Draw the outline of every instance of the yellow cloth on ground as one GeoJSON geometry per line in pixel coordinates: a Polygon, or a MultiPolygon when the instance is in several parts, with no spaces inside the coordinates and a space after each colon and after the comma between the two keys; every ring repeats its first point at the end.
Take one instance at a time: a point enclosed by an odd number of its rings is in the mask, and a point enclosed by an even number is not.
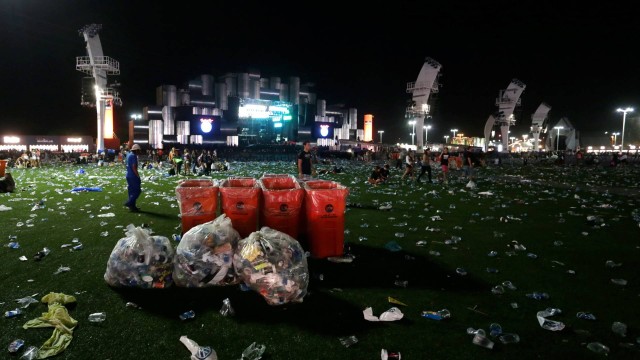
{"type": "Polygon", "coordinates": [[[38,318],[27,321],[23,326],[24,329],[32,328],[55,327],[52,335],[40,348],[38,352],[38,359],[44,359],[58,354],[66,349],[70,343],[73,337],[73,330],[78,322],[70,316],[66,308],[63,304],[71,303],[76,301],[75,297],[59,293],[50,293],[42,298],[42,302],[48,303],[48,312],[44,313],[38,318]]]}

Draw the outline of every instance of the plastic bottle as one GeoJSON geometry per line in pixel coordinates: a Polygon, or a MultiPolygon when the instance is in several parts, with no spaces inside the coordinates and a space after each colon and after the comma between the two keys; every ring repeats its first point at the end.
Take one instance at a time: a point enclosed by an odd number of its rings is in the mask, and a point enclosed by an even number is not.
{"type": "Polygon", "coordinates": [[[17,353],[22,347],[24,344],[24,340],[20,339],[16,339],[10,343],[8,347],[8,351],[13,354],[17,353]]]}
{"type": "Polygon", "coordinates": [[[256,342],[254,342],[246,348],[242,353],[241,360],[258,360],[262,358],[262,356],[266,349],[265,345],[260,344],[256,344],[256,342]]]}
{"type": "Polygon", "coordinates": [[[435,311],[423,311],[421,316],[427,318],[435,320],[441,320],[450,318],[451,315],[449,310],[447,309],[441,309],[443,310],[435,311]]]}
{"type": "Polygon", "coordinates": [[[549,298],[549,295],[547,293],[539,292],[532,292],[534,293],[529,293],[525,295],[529,298],[530,298],[538,300],[547,299],[549,298]]]}
{"type": "Polygon", "coordinates": [[[16,309],[8,311],[5,312],[5,316],[6,318],[10,318],[15,317],[21,314],[22,314],[22,310],[18,308],[16,308],[16,309]]]}
{"type": "Polygon", "coordinates": [[[99,323],[105,321],[106,317],[106,313],[102,312],[97,312],[99,313],[93,313],[88,316],[88,320],[91,322],[95,323],[99,323]]]}
{"type": "Polygon", "coordinates": [[[592,342],[587,345],[588,349],[596,353],[601,354],[608,354],[610,350],[609,349],[608,347],[599,342],[592,342]]]}

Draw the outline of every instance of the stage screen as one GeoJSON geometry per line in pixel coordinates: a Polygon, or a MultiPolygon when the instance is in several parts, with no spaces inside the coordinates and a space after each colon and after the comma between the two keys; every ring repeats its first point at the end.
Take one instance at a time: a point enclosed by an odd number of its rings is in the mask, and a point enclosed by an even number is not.
{"type": "Polygon", "coordinates": [[[322,122],[315,122],[313,125],[313,137],[316,138],[328,138],[332,139],[334,136],[334,128],[335,124],[334,123],[322,122]]]}
{"type": "Polygon", "coordinates": [[[191,116],[190,125],[191,135],[201,135],[204,137],[210,137],[219,134],[220,130],[221,116],[215,115],[201,115],[195,114],[191,116]]]}

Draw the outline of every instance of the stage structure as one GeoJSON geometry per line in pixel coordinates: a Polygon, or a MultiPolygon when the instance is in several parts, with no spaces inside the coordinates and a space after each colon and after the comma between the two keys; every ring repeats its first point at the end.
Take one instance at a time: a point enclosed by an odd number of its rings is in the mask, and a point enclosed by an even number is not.
{"type": "Polygon", "coordinates": [[[547,125],[547,132],[549,135],[546,140],[546,146],[548,150],[568,150],[575,151],[580,148],[579,133],[567,117],[563,117],[552,126],[547,125]]]}
{"type": "Polygon", "coordinates": [[[107,81],[107,75],[120,75],[119,62],[107,56],[104,56],[98,32],[101,30],[102,26],[98,24],[91,24],[84,27],[77,32],[84,38],[86,44],[87,56],[80,56],[76,57],[76,70],[80,71],[91,76],[83,80],[83,95],[81,104],[87,106],[96,107],[97,117],[97,131],[96,148],[97,152],[105,151],[105,139],[114,139],[113,122],[113,107],[122,105],[118,92],[113,88],[117,85],[109,85],[107,81]],[[87,99],[90,85],[93,85],[92,93],[96,96],[91,102],[87,99]]]}
{"type": "Polygon", "coordinates": [[[430,96],[433,93],[438,93],[440,85],[438,80],[440,70],[443,66],[434,59],[427,57],[420,71],[416,81],[407,83],[406,92],[412,94],[412,101],[406,110],[406,120],[415,121],[415,134],[417,149],[421,152],[424,146],[422,134],[425,126],[425,120],[429,117],[431,105],[430,96]]]}
{"type": "Polygon", "coordinates": [[[505,90],[500,90],[498,98],[496,100],[496,106],[498,106],[498,112],[494,115],[490,115],[484,127],[485,145],[485,152],[490,142],[491,130],[496,125],[500,126],[503,147],[504,151],[508,151],[509,131],[509,127],[515,123],[514,111],[516,107],[521,105],[521,101],[520,97],[526,86],[524,83],[517,79],[513,79],[505,90]]]}
{"type": "Polygon", "coordinates": [[[548,113],[552,107],[543,102],[539,106],[535,112],[531,117],[532,119],[531,132],[533,136],[534,151],[539,151],[540,149],[539,143],[540,133],[547,134],[547,125],[548,113]]]}

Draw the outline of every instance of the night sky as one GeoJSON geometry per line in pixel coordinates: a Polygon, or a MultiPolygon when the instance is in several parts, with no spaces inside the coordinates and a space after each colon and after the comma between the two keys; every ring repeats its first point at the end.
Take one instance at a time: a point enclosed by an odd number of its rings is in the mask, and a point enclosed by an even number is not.
{"type": "MultiPolygon", "coordinates": [[[[155,104],[155,88],[166,83],[180,87],[201,74],[221,75],[258,69],[263,77],[280,76],[285,83],[291,75],[300,77],[301,83],[314,83],[318,99],[327,99],[327,105],[338,104],[357,108],[360,123],[364,114],[373,113],[375,141],[378,130],[384,130],[383,140],[409,142],[411,129],[403,115],[411,96],[405,92],[407,82],[415,81],[426,56],[442,63],[440,92],[433,104],[433,128],[429,133],[430,142],[449,134],[452,127],[469,136],[482,136],[487,117],[496,111],[495,98],[515,78],[526,84],[516,116],[515,137],[528,132],[533,112],[543,101],[551,107],[549,115],[552,124],[565,116],[584,137],[622,129],[622,116],[616,108],[640,105],[640,66],[635,56],[639,22],[630,4],[572,2],[573,6],[552,2],[494,1],[489,4],[443,1],[436,4],[424,1],[366,2],[366,8],[353,10],[354,5],[340,7],[331,2],[180,1],[163,5],[155,1],[54,1],[0,0],[0,82],[0,121],[3,134],[96,135],[96,110],[80,106],[81,72],[75,70],[76,56],[86,56],[85,43],[78,30],[90,23],[103,24],[99,35],[105,55],[120,61],[121,75],[109,78],[120,82],[123,107],[116,109],[116,133],[126,136],[125,125],[131,113],[140,113],[144,106],[155,104]]],[[[628,114],[626,138],[639,137],[638,118],[628,114]]]]}

